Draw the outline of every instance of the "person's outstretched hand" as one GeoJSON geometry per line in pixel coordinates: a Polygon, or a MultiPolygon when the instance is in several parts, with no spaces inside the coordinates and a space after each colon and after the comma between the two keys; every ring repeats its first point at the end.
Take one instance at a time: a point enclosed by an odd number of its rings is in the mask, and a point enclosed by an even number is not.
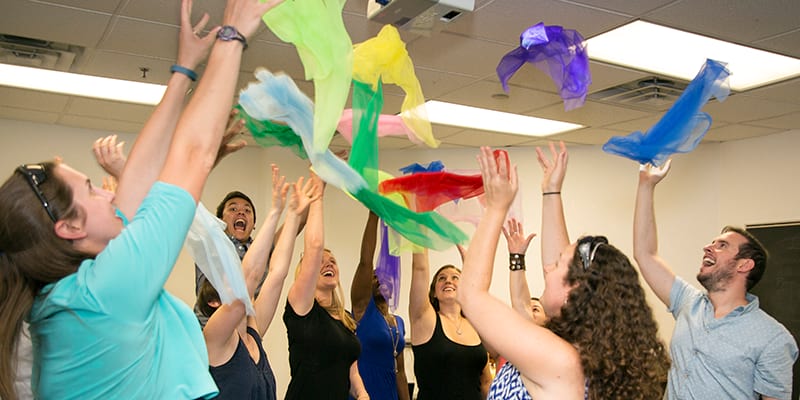
{"type": "Polygon", "coordinates": [[[549,159],[539,147],[536,148],[537,158],[543,172],[541,187],[543,193],[552,192],[560,192],[566,172],[568,159],[568,154],[563,141],[558,143],[560,148],[557,153],[555,146],[552,142],[549,145],[551,156],[549,159]]]}
{"type": "Polygon", "coordinates": [[[196,25],[191,25],[191,13],[193,5],[193,0],[183,0],[181,10],[181,23],[179,39],[178,53],[176,61],[177,65],[194,70],[206,59],[215,40],[219,27],[215,27],[207,34],[203,35],[203,30],[209,20],[209,15],[205,12],[196,25]]]}
{"type": "Polygon", "coordinates": [[[657,167],[651,164],[644,164],[640,165],[639,174],[639,178],[640,184],[646,184],[654,187],[656,185],[667,175],[670,169],[671,163],[671,159],[669,159],[663,166],[657,167]]]}
{"type": "Polygon", "coordinates": [[[525,254],[530,243],[536,234],[532,233],[526,237],[523,228],[522,223],[512,217],[507,223],[508,224],[501,229],[507,241],[509,254],[525,254]]]}
{"type": "Polygon", "coordinates": [[[111,135],[97,139],[93,145],[93,153],[99,165],[111,176],[118,179],[121,175],[123,169],[127,159],[123,151],[125,141],[117,143],[117,135],[111,135]]]}
{"type": "Polygon", "coordinates": [[[517,190],[517,180],[516,167],[510,167],[507,153],[503,151],[497,153],[497,158],[489,147],[482,146],[478,157],[484,188],[484,200],[487,208],[508,209],[516,194],[517,190]]]}

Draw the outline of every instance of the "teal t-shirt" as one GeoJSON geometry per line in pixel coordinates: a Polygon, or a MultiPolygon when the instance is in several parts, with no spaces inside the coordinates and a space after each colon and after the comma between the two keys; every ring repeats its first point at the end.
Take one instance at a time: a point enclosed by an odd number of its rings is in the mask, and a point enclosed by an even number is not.
{"type": "Polygon", "coordinates": [[[178,187],[157,181],[153,186],[131,222],[107,246],[94,260],[88,259],[81,264],[77,272],[45,287],[35,300],[29,319],[34,352],[33,389],[37,399],[184,399],[213,398],[218,391],[208,370],[207,350],[198,321],[188,306],[164,290],[163,286],[177,259],[195,212],[196,205],[189,193],[178,187]]]}

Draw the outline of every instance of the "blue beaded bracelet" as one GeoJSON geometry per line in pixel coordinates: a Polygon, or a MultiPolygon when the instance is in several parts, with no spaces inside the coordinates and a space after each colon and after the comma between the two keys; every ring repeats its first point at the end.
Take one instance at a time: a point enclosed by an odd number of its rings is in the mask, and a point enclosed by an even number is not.
{"type": "Polygon", "coordinates": [[[198,76],[196,72],[190,69],[183,67],[179,65],[176,64],[171,66],[170,71],[173,73],[180,73],[185,75],[193,81],[197,80],[198,76]]]}

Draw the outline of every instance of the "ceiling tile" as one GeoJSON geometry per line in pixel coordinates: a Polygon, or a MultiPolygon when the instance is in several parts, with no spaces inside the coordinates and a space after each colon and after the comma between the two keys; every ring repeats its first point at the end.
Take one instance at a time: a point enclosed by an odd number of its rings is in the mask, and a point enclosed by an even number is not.
{"type": "Polygon", "coordinates": [[[512,113],[519,113],[555,104],[561,104],[561,99],[558,95],[544,93],[530,89],[518,87],[512,89],[506,97],[499,83],[490,81],[480,81],[440,97],[440,100],[458,104],[512,113]]]}
{"type": "Polygon", "coordinates": [[[286,44],[262,41],[258,41],[248,48],[243,57],[241,70],[254,71],[261,66],[273,72],[283,72],[289,75],[296,80],[300,80],[305,79],[305,73],[295,46],[286,44]]]}
{"type": "MultiPolygon", "coordinates": [[[[181,14],[180,2],[159,0],[153,1],[129,1],[125,0],[125,6],[120,13],[121,16],[173,25],[179,27],[181,14]]],[[[221,25],[225,6],[224,2],[216,0],[194,0],[193,2],[191,22],[195,23],[200,20],[204,13],[209,13],[209,21],[206,26],[206,29],[217,25],[221,25]]]]}
{"type": "Polygon", "coordinates": [[[455,134],[464,130],[464,128],[460,127],[452,126],[437,124],[432,124],[433,133],[435,138],[440,139],[440,140],[455,135],[455,134]]]}
{"type": "Polygon", "coordinates": [[[640,0],[636,1],[622,0],[578,0],[573,2],[577,4],[582,4],[590,7],[608,10],[611,12],[617,12],[635,17],[673,2],[675,0],[640,0]]]}
{"type": "Polygon", "coordinates": [[[765,49],[796,58],[800,58],[800,29],[795,28],[794,32],[791,32],[773,37],[764,40],[754,41],[757,45],[765,49]]]}
{"type": "Polygon", "coordinates": [[[792,112],[800,112],[800,104],[794,104],[771,101],[742,95],[730,95],[724,102],[712,101],[706,104],[702,109],[702,111],[709,113],[714,120],[730,122],[744,122],[760,120],[785,114],[792,112]]]}
{"type": "Polygon", "coordinates": [[[111,15],[95,12],[90,12],[70,7],[65,7],[30,1],[12,1],[3,3],[3,10],[0,14],[0,33],[51,41],[81,46],[92,47],[96,45],[106,29],[111,19],[111,15]]]}
{"type": "Polygon", "coordinates": [[[614,123],[628,121],[645,117],[650,115],[646,112],[589,101],[587,101],[582,107],[566,112],[562,103],[550,106],[528,113],[528,115],[568,122],[584,125],[588,127],[601,126],[612,129],[614,123]]]}
{"type": "Polygon", "coordinates": [[[704,1],[677,1],[667,6],[648,14],[645,19],[654,22],[662,23],[672,27],[686,30],[720,39],[746,44],[756,40],[792,30],[798,27],[798,15],[800,15],[800,2],[793,0],[773,0],[768,7],[763,2],[749,1],[708,0],[704,1]]]}
{"type": "Polygon", "coordinates": [[[105,39],[97,48],[124,53],[154,57],[171,60],[175,59],[177,52],[179,29],[175,26],[125,18],[119,18],[105,39]]]}
{"type": "Polygon", "coordinates": [[[760,136],[782,132],[783,130],[779,129],[749,126],[738,124],[734,124],[709,130],[704,139],[704,142],[718,142],[742,139],[760,136]]]}
{"type": "Polygon", "coordinates": [[[790,103],[800,104],[800,78],[791,80],[746,92],[747,97],[748,96],[790,103]]]}
{"type": "Polygon", "coordinates": [[[418,67],[414,70],[419,81],[426,99],[433,99],[438,98],[457,89],[464,87],[475,81],[476,79],[434,70],[427,69],[418,67]]]}
{"type": "Polygon", "coordinates": [[[448,32],[458,33],[469,37],[486,39],[519,47],[519,35],[529,27],[543,21],[547,25],[560,25],[568,29],[576,29],[586,38],[602,32],[625,21],[626,17],[594,8],[583,7],[570,2],[565,2],[549,0],[496,0],[479,9],[479,12],[467,13],[446,28],[448,32]]]}
{"type": "MultiPolygon", "coordinates": [[[[47,3],[62,5],[75,9],[79,9],[87,11],[94,11],[104,13],[113,13],[119,6],[119,4],[125,2],[122,0],[46,0],[47,3]]],[[[43,3],[45,1],[39,1],[43,3]]]]}
{"type": "Polygon", "coordinates": [[[420,38],[407,46],[410,55],[416,66],[446,72],[478,77],[493,73],[497,60],[511,49],[506,45],[463,37],[449,33],[443,32],[428,38],[420,38]]]}
{"type": "MultiPolygon", "coordinates": [[[[169,59],[163,59],[115,52],[103,51],[96,51],[91,59],[81,65],[77,72],[89,75],[100,76],[119,79],[165,85],[171,76],[170,67],[175,62],[174,57],[169,59]],[[147,68],[146,78],[143,78],[143,73],[141,68],[147,68]]],[[[196,69],[197,74],[202,76],[203,68],[201,67],[196,69]]]]}

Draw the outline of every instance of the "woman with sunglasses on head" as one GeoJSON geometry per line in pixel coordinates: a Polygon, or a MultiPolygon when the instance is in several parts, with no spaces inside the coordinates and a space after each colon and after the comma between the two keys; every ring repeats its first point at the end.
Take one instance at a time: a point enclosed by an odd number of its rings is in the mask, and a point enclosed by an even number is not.
{"type": "Polygon", "coordinates": [[[489,399],[593,399],[660,399],[663,395],[669,361],[663,343],[657,338],[657,326],[646,300],[637,273],[626,256],[602,237],[584,237],[571,244],[568,239],[561,200],[561,189],[567,165],[567,152],[562,142],[559,153],[551,143],[552,161],[538,148],[538,159],[543,171],[542,257],[545,283],[542,303],[550,320],[542,328],[488,293],[497,243],[504,220],[518,187],[516,169],[510,169],[502,157],[497,162],[488,148],[482,148],[479,158],[486,196],[486,211],[467,251],[459,298],[465,313],[485,341],[506,357],[516,368],[503,370],[503,374],[497,376],[489,394],[489,399]]]}
{"type": "MultiPolygon", "coordinates": [[[[0,306],[0,398],[15,399],[12,383],[14,345],[23,318],[29,319],[34,353],[33,389],[36,399],[106,399],[113,398],[184,399],[211,398],[218,392],[209,373],[205,343],[191,309],[162,288],[183,245],[206,179],[217,157],[238,77],[243,45],[215,28],[203,38],[197,35],[209,18],[205,16],[193,27],[190,22],[192,0],[182,1],[179,53],[164,98],[141,132],[127,162],[116,195],[93,186],[86,175],[58,161],[20,166],[0,188],[0,295],[4,300],[0,306]],[[212,46],[205,73],[185,111],[181,113],[184,96],[196,74],[192,71],[205,57],[212,46]]],[[[261,16],[279,2],[260,3],[256,0],[229,0],[223,19],[228,34],[237,29],[241,39],[254,35],[261,24],[261,16]]]]}

